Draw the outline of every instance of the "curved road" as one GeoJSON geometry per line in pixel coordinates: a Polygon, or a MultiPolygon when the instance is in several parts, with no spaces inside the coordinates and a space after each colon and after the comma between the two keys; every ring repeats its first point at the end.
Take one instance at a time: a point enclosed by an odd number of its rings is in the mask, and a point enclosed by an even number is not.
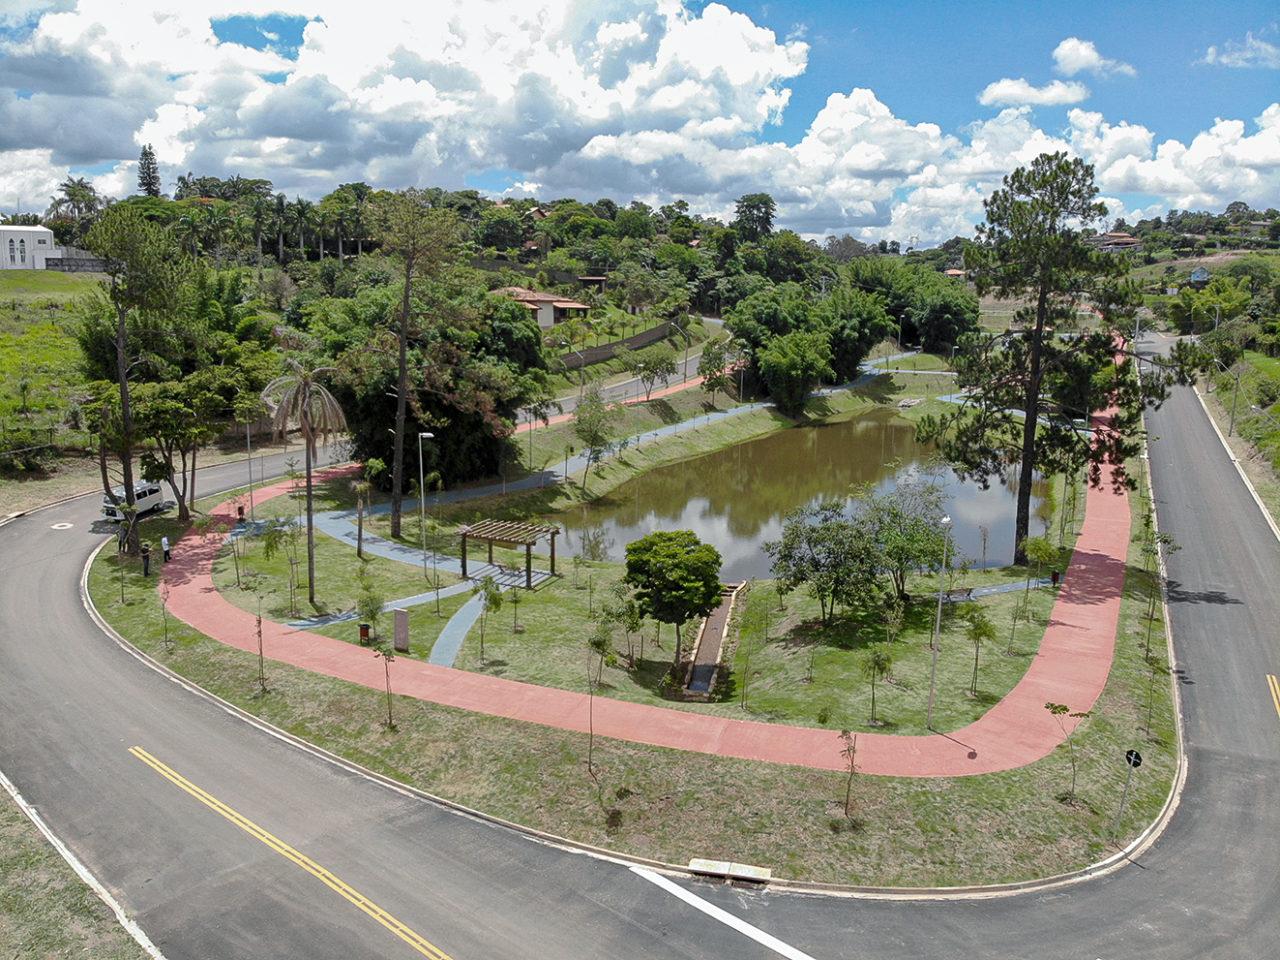
{"type": "MultiPolygon", "coordinates": [[[[446,810],[359,777],[272,737],[148,669],[104,637],[81,607],[76,589],[86,556],[101,536],[92,530],[96,497],[36,513],[0,528],[0,767],[170,958],[350,957],[557,958],[1002,958],[1259,958],[1274,955],[1280,936],[1280,808],[1273,794],[1280,763],[1280,723],[1265,677],[1280,672],[1276,583],[1280,583],[1280,548],[1258,513],[1193,396],[1181,390],[1151,418],[1153,473],[1161,525],[1183,547],[1169,558],[1172,618],[1181,669],[1190,769],[1182,804],[1165,834],[1140,860],[1104,878],[1052,891],[958,902],[834,899],[775,891],[754,893],[682,881],[678,885],[728,912],[713,918],[624,866],[564,851],[446,810]],[[339,878],[434,945],[415,945],[325,883],[157,774],[127,751],[135,744],[339,878]],[[723,920],[729,914],[779,939],[766,946],[723,920]]],[[[240,464],[201,471],[205,493],[240,483],[240,464]]]]}

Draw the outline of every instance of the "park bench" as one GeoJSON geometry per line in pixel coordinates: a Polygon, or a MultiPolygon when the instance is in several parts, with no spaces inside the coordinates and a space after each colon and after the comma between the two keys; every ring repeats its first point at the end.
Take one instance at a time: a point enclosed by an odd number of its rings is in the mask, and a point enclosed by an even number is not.
{"type": "Polygon", "coordinates": [[[944,595],[945,602],[960,602],[972,600],[973,588],[963,588],[947,591],[944,595]]]}

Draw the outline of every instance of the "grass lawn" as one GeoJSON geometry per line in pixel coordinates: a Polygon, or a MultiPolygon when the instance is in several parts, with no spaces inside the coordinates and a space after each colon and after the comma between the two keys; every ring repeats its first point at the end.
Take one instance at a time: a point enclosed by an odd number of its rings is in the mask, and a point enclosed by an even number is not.
{"type": "MultiPolygon", "coordinates": [[[[414,596],[434,588],[434,578],[425,577],[422,567],[367,554],[363,561],[356,557],[354,549],[317,531],[315,535],[315,549],[317,596],[314,608],[308,603],[306,593],[307,562],[304,527],[300,526],[297,541],[298,576],[297,607],[301,617],[347,612],[354,608],[361,585],[358,577],[361,570],[367,575],[376,592],[388,601],[414,596]]],[[[227,599],[244,610],[257,611],[257,591],[261,591],[263,616],[280,621],[294,619],[289,609],[289,583],[290,561],[284,550],[267,559],[262,538],[247,537],[240,547],[240,581],[245,588],[237,588],[236,561],[229,546],[224,547],[214,565],[214,583],[227,599]]],[[[449,586],[460,581],[456,575],[437,569],[440,585],[449,586]]]]}
{"type": "Polygon", "coordinates": [[[83,958],[87,960],[141,960],[147,955],[121,927],[108,907],[74,872],[18,807],[6,791],[0,789],[0,958],[83,958]]]}
{"type": "Polygon", "coordinates": [[[80,374],[81,351],[74,337],[75,319],[68,309],[68,302],[76,296],[93,290],[98,276],[35,270],[0,271],[0,385],[0,423],[10,429],[58,427],[62,424],[72,399],[84,382],[80,374]]]}
{"type": "MultiPolygon", "coordinates": [[[[258,716],[373,769],[486,812],[578,840],[682,864],[692,856],[711,856],[769,865],[782,877],[846,883],[924,885],[1023,880],[1081,867],[1113,851],[1110,831],[1125,773],[1122,751],[1137,745],[1145,755],[1118,836],[1122,842],[1151,822],[1166,798],[1176,758],[1170,687],[1161,677],[1152,686],[1144,658],[1146,595],[1154,580],[1138,568],[1140,525],[1135,522],[1116,661],[1101,699],[1074,739],[1079,766],[1076,803],[1059,800],[1071,781],[1067,747],[1023,769],[983,777],[928,780],[856,776],[853,820],[843,817],[844,775],[673,751],[602,739],[595,740],[597,784],[585,770],[588,737],[398,698],[394,733],[382,728],[383,694],[277,664],[268,665],[269,694],[257,695],[256,656],[223,646],[181,625],[172,626],[173,651],[165,650],[153,587],[128,568],[125,604],[119,601],[114,551],[104,551],[90,570],[90,591],[100,610],[123,634],[173,669],[258,716]],[[1152,734],[1143,731],[1149,690],[1154,696],[1152,734]]],[[[1162,630],[1156,622],[1152,643],[1163,650],[1162,630]]]]}
{"type": "MultiPolygon", "coordinates": [[[[674,702],[667,676],[674,652],[672,628],[647,621],[638,635],[614,630],[612,650],[600,675],[603,696],[715,714],[810,726],[912,733],[925,733],[931,634],[935,615],[936,577],[911,577],[907,590],[918,598],[908,607],[903,631],[891,647],[894,663],[891,679],[877,685],[877,725],[870,724],[870,689],[860,673],[867,645],[886,639],[877,612],[845,609],[827,625],[821,625],[818,602],[802,590],[786,596],[781,607],[771,581],[756,581],[741,595],[726,643],[727,664],[710,703],[674,702]],[[743,705],[743,684],[748,686],[747,704],[743,705]]],[[[479,624],[472,627],[455,667],[581,692],[587,691],[588,639],[594,630],[593,616],[625,572],[621,563],[565,561],[562,578],[521,594],[518,612],[510,610],[511,592],[486,627],[484,660],[480,657],[479,624]]],[[[1016,633],[1011,632],[1014,608],[1022,602],[1023,591],[976,599],[997,626],[999,641],[980,650],[978,696],[968,695],[974,657],[955,604],[944,607],[934,728],[951,731],[974,721],[1019,681],[1037,651],[1056,594],[1049,587],[1030,591],[1029,619],[1020,617],[1016,633]]],[[[1028,570],[1013,568],[957,572],[948,589],[1024,582],[1028,570]]],[[[1066,566],[1081,517],[1068,522],[1059,567],[1066,566]]],[[[1056,530],[1058,513],[1038,518],[1056,530]]],[[[697,627],[685,625],[686,647],[697,627]]],[[[1056,512],[1055,497],[1047,505],[1056,512]]]]}

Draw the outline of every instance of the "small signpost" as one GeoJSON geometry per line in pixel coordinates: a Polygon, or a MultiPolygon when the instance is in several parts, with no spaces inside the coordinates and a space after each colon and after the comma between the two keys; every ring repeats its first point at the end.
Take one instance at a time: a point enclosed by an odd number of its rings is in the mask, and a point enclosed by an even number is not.
{"type": "Polygon", "coordinates": [[[1112,830],[1113,835],[1117,832],[1125,809],[1134,771],[1142,764],[1141,754],[1135,749],[1128,749],[1125,754],[1125,759],[1127,766],[1127,774],[1120,804],[1112,830]]]}
{"type": "Polygon", "coordinates": [[[404,609],[395,609],[394,614],[394,651],[402,653],[409,653],[409,630],[408,611],[404,609]]]}

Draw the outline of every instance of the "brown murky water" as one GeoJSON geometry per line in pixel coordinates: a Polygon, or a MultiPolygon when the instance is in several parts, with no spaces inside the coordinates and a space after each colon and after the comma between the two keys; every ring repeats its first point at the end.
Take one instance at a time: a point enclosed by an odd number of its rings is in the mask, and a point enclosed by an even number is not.
{"type": "MultiPolygon", "coordinates": [[[[930,473],[943,487],[959,553],[978,564],[982,553],[981,526],[988,529],[986,561],[989,566],[1008,564],[1013,556],[1015,492],[994,482],[985,492],[975,483],[960,481],[950,469],[938,463],[931,447],[916,442],[914,425],[889,410],[878,410],[855,417],[811,427],[788,429],[694,459],[659,468],[618,488],[608,497],[554,518],[565,531],[565,553],[581,553],[593,559],[623,561],[626,543],[656,530],[689,529],[718,548],[723,558],[722,578],[727,581],[771,576],[763,544],[779,537],[784,516],[795,508],[827,498],[846,498],[865,485],[885,492],[904,479],[930,473]]],[[[1033,500],[1033,533],[1039,533],[1047,520],[1042,481],[1033,500]]]]}

